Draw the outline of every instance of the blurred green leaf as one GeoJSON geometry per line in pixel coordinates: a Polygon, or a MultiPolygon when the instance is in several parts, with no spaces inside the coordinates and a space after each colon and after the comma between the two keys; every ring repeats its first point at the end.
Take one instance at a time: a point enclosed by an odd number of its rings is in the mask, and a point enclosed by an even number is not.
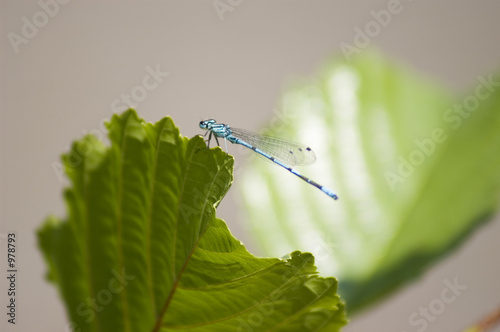
{"type": "Polygon", "coordinates": [[[248,210],[246,223],[250,224],[265,254],[271,255],[295,248],[310,251],[316,256],[316,263],[322,273],[339,276],[340,292],[352,312],[395,289],[399,285],[423,272],[430,264],[468,237],[477,226],[498,208],[500,176],[500,80],[490,76],[478,77],[469,95],[456,99],[438,86],[374,53],[366,51],[350,63],[334,61],[323,69],[318,78],[291,89],[284,96],[280,109],[276,111],[265,130],[266,134],[298,141],[310,145],[316,153],[318,161],[313,167],[301,170],[305,175],[337,192],[340,200],[335,201],[281,169],[259,160],[249,162],[243,173],[241,195],[248,210]]]}
{"type": "Polygon", "coordinates": [[[343,307],[336,292],[337,280],[317,277],[313,255],[295,251],[286,259],[268,259],[254,257],[231,234],[223,221],[215,217],[215,209],[229,188],[232,180],[233,159],[219,148],[208,150],[200,136],[189,139],[182,137],[170,118],[165,118],[155,124],[146,123],[131,109],[119,116],[115,115],[109,124],[111,147],[106,147],[93,136],[87,136],[73,144],[71,151],[62,158],[72,185],[65,192],[68,214],[64,221],[50,216],[38,232],[39,244],[49,267],[49,279],[56,284],[65,303],[73,331],[256,331],[272,329],[278,331],[337,331],[346,322],[343,307]]]}

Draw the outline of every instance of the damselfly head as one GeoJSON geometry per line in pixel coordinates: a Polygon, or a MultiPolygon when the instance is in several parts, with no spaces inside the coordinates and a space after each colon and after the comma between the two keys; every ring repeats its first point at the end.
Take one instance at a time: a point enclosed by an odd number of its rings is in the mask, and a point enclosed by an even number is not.
{"type": "Polygon", "coordinates": [[[200,121],[199,126],[202,129],[210,129],[211,126],[217,122],[213,119],[208,119],[210,120],[206,120],[200,121]]]}

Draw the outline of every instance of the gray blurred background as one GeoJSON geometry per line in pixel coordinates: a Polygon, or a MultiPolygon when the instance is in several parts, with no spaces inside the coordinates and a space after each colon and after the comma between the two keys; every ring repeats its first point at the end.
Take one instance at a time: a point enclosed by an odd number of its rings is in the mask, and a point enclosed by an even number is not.
{"type": "MultiPolygon", "coordinates": [[[[372,11],[386,10],[392,1],[252,1],[246,0],[142,2],[45,0],[24,2],[2,0],[0,6],[1,45],[0,80],[0,213],[1,269],[6,270],[4,238],[8,231],[17,231],[18,241],[19,290],[17,325],[8,324],[3,308],[0,326],[2,331],[69,331],[63,306],[54,287],[44,280],[46,268],[36,245],[35,230],[49,213],[65,215],[61,192],[65,183],[57,166],[60,154],[68,149],[70,142],[88,132],[103,133],[102,121],[132,105],[145,120],[154,122],[167,115],[171,115],[185,137],[199,134],[199,119],[211,118],[255,131],[267,122],[286,87],[300,79],[315,75],[323,63],[333,55],[342,55],[339,45],[343,42],[353,45],[357,27],[361,29],[374,18],[372,11]]],[[[434,79],[455,93],[467,92],[479,75],[486,76],[500,69],[500,1],[433,1],[401,0],[398,13],[368,42],[387,55],[434,79]]],[[[382,303],[353,318],[345,331],[368,331],[407,332],[420,330],[409,323],[410,316],[441,296],[445,280],[458,280],[466,289],[425,327],[424,331],[460,331],[500,305],[500,263],[498,259],[498,238],[500,234],[500,217],[494,221],[483,227],[464,245],[430,270],[422,277],[382,303]]],[[[233,233],[246,244],[251,252],[260,253],[237,218],[239,213],[231,190],[219,208],[218,215],[227,221],[233,233]]],[[[0,283],[0,305],[5,309],[7,282],[4,277],[0,283]]]]}

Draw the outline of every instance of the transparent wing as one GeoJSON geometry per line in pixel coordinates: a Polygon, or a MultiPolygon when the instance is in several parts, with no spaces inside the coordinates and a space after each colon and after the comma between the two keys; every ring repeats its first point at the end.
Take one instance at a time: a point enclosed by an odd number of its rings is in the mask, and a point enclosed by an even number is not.
{"type": "Polygon", "coordinates": [[[286,140],[258,134],[243,129],[235,128],[230,128],[232,135],[263,151],[290,166],[297,165],[310,165],[316,161],[315,155],[311,148],[305,145],[286,140]]]}

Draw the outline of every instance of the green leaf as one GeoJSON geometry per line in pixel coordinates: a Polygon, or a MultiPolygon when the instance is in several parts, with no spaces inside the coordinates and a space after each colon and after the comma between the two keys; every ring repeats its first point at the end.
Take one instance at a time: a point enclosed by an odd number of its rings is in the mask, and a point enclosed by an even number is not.
{"type": "Polygon", "coordinates": [[[229,188],[232,180],[233,159],[219,148],[208,150],[201,136],[190,139],[182,137],[170,118],[165,118],[154,124],[146,123],[131,109],[119,116],[115,115],[108,125],[111,147],[106,147],[93,136],[87,136],[73,144],[71,151],[63,156],[64,165],[72,185],[64,191],[69,216],[64,220],[50,216],[38,232],[39,244],[49,267],[48,278],[58,286],[74,331],[190,331],[265,330],[288,331],[315,330],[336,331],[346,323],[343,307],[336,292],[338,282],[333,278],[318,278],[313,255],[296,251],[286,259],[257,258],[249,253],[241,243],[232,236],[224,222],[215,216],[215,209],[229,188]]]}
{"type": "Polygon", "coordinates": [[[316,181],[337,191],[340,200],[335,201],[281,169],[258,160],[250,162],[243,175],[241,195],[248,209],[246,222],[251,225],[265,254],[273,254],[294,248],[311,251],[317,258],[318,267],[323,273],[339,276],[341,292],[351,312],[392,291],[399,285],[423,272],[428,266],[467,238],[477,226],[497,209],[500,186],[500,100],[499,81],[491,76],[479,77],[470,93],[462,98],[454,98],[440,87],[387,60],[375,53],[365,52],[352,62],[334,61],[325,67],[317,79],[291,89],[285,95],[280,109],[270,121],[266,134],[295,140],[311,145],[319,161],[315,165],[301,172],[316,181]]]}

